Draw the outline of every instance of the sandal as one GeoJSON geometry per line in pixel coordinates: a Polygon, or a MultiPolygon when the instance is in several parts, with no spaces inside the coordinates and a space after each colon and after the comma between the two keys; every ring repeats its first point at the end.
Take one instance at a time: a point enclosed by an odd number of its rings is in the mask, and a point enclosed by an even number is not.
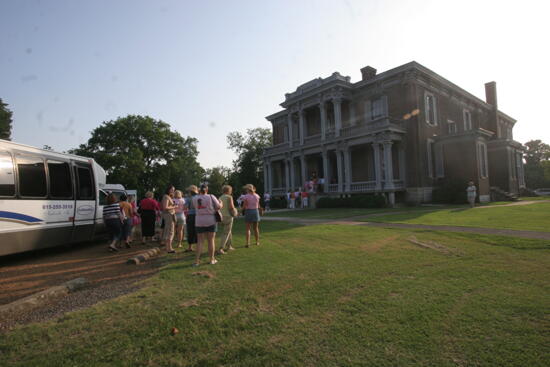
{"type": "Polygon", "coordinates": [[[119,250],[114,246],[110,246],[108,247],[109,251],[114,252],[118,252],[119,250]]]}
{"type": "Polygon", "coordinates": [[[193,252],[193,250],[188,248],[189,249],[184,250],[184,252],[193,252]]]}

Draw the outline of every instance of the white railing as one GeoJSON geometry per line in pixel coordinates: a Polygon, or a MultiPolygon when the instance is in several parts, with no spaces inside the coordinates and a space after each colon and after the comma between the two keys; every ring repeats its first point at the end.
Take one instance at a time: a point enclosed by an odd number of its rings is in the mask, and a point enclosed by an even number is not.
{"type": "Polygon", "coordinates": [[[336,184],[329,184],[328,187],[328,192],[331,193],[338,192],[338,186],[340,185],[336,184]]]}
{"type": "Polygon", "coordinates": [[[271,191],[271,195],[275,196],[279,195],[283,195],[287,193],[286,192],[285,188],[272,188],[271,191]]]}
{"type": "Polygon", "coordinates": [[[350,191],[353,192],[363,192],[374,191],[376,187],[376,181],[367,181],[365,182],[352,182],[350,186],[350,191]]]}

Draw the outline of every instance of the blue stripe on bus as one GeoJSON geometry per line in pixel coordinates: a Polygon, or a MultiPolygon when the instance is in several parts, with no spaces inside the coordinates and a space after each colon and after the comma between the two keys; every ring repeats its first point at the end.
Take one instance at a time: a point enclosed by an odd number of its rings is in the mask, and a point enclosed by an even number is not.
{"type": "Polygon", "coordinates": [[[43,222],[43,220],[38,218],[23,214],[19,213],[12,212],[6,211],[0,211],[0,219],[6,219],[11,220],[20,221],[28,223],[38,223],[43,222]]]}

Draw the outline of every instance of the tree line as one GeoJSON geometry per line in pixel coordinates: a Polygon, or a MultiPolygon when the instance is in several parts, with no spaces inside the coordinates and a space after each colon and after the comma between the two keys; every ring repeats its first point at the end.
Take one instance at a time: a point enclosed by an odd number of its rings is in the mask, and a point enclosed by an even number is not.
{"type": "Polygon", "coordinates": [[[232,132],[227,136],[229,146],[237,155],[231,168],[220,166],[204,170],[197,160],[198,154],[197,139],[189,136],[184,137],[172,129],[168,123],[147,116],[129,115],[113,120],[104,122],[92,131],[90,139],[76,149],[71,149],[69,153],[93,158],[106,170],[108,183],[119,183],[130,189],[137,189],[141,196],[147,191],[161,193],[170,184],[181,190],[192,184],[208,182],[212,194],[221,195],[222,185],[229,184],[238,189],[245,184],[250,183],[263,190],[263,171],[262,156],[264,148],[271,145],[271,133],[269,129],[259,128],[249,129],[244,137],[240,132],[232,132]]]}

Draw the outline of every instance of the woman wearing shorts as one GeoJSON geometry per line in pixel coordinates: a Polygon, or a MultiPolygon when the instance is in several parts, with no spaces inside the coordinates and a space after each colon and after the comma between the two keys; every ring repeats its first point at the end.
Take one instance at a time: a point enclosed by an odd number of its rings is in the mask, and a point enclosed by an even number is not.
{"type": "Polygon", "coordinates": [[[186,221],[184,212],[185,208],[185,201],[183,198],[183,193],[179,190],[175,190],[175,198],[173,199],[175,206],[176,228],[176,238],[178,243],[177,247],[180,248],[184,245],[181,244],[183,243],[184,233],[185,229],[184,229],[186,221]]]}
{"type": "Polygon", "coordinates": [[[195,222],[195,227],[198,239],[194,266],[198,266],[200,263],[201,249],[203,243],[208,243],[209,262],[212,266],[218,262],[214,257],[215,253],[215,234],[217,230],[217,225],[215,217],[215,212],[221,209],[222,205],[215,196],[208,194],[208,187],[206,184],[202,184],[199,191],[199,194],[193,197],[193,205],[196,211],[195,222]]]}
{"type": "Polygon", "coordinates": [[[246,243],[245,247],[249,248],[250,244],[250,234],[251,226],[254,231],[256,245],[260,245],[259,238],[259,224],[260,220],[259,209],[260,198],[255,191],[255,187],[251,184],[249,184],[245,186],[247,193],[243,199],[243,206],[245,219],[246,229],[246,243]]]}
{"type": "Polygon", "coordinates": [[[124,218],[121,208],[114,194],[110,193],[107,197],[107,204],[103,208],[103,219],[110,236],[110,243],[108,247],[110,251],[114,252],[118,251],[116,246],[118,242],[122,237],[122,225],[124,218]]]}
{"type": "Polygon", "coordinates": [[[184,252],[192,252],[192,245],[197,243],[197,236],[195,226],[196,211],[193,202],[192,198],[198,194],[198,188],[194,185],[190,185],[187,190],[189,195],[185,199],[185,204],[188,210],[186,220],[187,239],[188,243],[188,247],[184,252]]]}

